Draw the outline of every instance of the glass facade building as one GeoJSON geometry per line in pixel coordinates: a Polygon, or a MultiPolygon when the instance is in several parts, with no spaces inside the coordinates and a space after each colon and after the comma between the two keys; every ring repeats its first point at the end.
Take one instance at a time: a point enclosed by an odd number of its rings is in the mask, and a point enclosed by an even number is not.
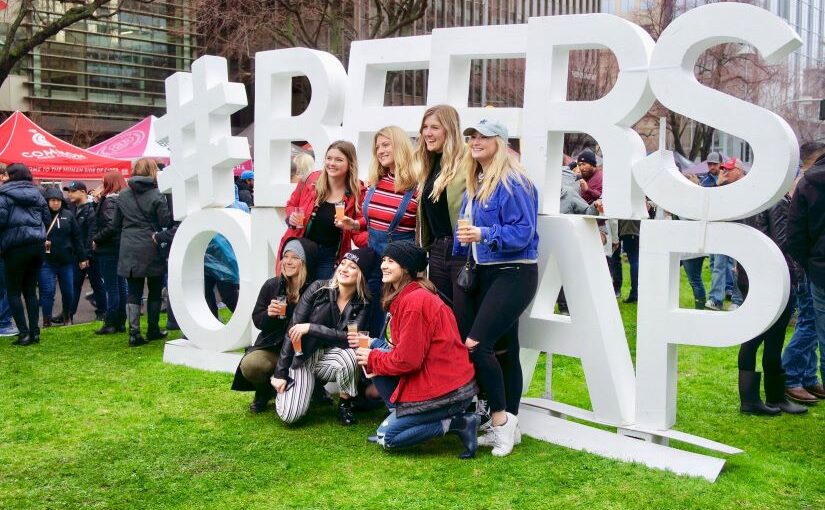
{"type": "MultiPolygon", "coordinates": [[[[198,56],[197,35],[191,31],[191,9],[188,0],[157,0],[149,4],[126,0],[116,12],[114,7],[102,7],[97,18],[78,22],[65,29],[35,49],[19,66],[19,72],[25,76],[29,112],[35,120],[48,130],[64,138],[82,128],[88,131],[86,143],[117,133],[149,115],[162,115],[165,111],[164,79],[177,71],[190,71],[191,62],[198,56]]],[[[37,14],[26,20],[22,28],[29,32],[62,15],[73,4],[54,0],[39,0],[37,14]]]]}

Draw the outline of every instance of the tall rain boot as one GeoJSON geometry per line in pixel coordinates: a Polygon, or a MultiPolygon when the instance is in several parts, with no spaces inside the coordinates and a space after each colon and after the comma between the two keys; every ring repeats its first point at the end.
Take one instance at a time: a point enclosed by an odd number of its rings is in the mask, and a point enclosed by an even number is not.
{"type": "Polygon", "coordinates": [[[129,346],[134,347],[146,344],[148,342],[140,335],[140,326],[141,304],[132,304],[130,303],[126,305],[126,309],[129,325],[129,346]]]}
{"type": "Polygon", "coordinates": [[[752,371],[739,370],[739,377],[740,412],[749,414],[775,416],[781,413],[780,409],[765,405],[760,396],[760,391],[761,373],[752,371]]]}
{"type": "Polygon", "coordinates": [[[159,327],[159,321],[162,301],[149,301],[147,304],[147,323],[148,323],[146,339],[150,341],[153,340],[157,340],[166,338],[168,334],[167,331],[161,331],[159,327]]]}

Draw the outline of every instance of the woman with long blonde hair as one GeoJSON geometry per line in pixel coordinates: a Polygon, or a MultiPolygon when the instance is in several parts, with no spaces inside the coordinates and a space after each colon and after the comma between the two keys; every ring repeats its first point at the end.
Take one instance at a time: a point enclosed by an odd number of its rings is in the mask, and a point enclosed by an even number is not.
{"type": "Polygon", "coordinates": [[[265,282],[261,288],[252,313],[253,324],[261,331],[253,345],[247,349],[239,364],[231,388],[236,391],[256,391],[249,408],[252,413],[263,412],[274,395],[270,380],[275,371],[284,340],[287,336],[288,327],[300,297],[314,280],[317,252],[317,246],[306,239],[292,238],[287,241],[280,255],[279,274],[265,282]]]}
{"type": "MultiPolygon", "coordinates": [[[[358,178],[358,167],[355,147],[348,141],[341,140],[331,143],[325,154],[323,169],[311,173],[298,183],[286,206],[288,228],[282,240],[281,247],[287,239],[295,237],[307,238],[318,245],[318,257],[317,278],[328,279],[332,277],[335,265],[351,247],[353,240],[351,229],[343,228],[339,223],[339,210],[342,206],[344,215],[359,220],[361,215],[360,208],[361,198],[364,193],[363,184],[358,178]]],[[[355,241],[361,247],[366,241],[362,243],[355,241]]]]}
{"type": "MultiPolygon", "coordinates": [[[[344,228],[357,231],[354,238],[358,246],[369,245],[381,258],[388,242],[396,240],[414,240],[418,202],[417,194],[418,180],[413,163],[413,151],[410,139],[402,129],[396,126],[387,126],[378,131],[374,136],[373,155],[369,171],[369,188],[366,193],[363,203],[361,218],[357,219],[347,216],[338,223],[344,228]]],[[[378,299],[372,299],[369,328],[373,336],[377,336],[382,328],[385,316],[378,299]]],[[[381,272],[376,268],[368,277],[368,286],[371,296],[380,296],[381,286],[381,272]]]]}
{"type": "Polygon", "coordinates": [[[452,286],[462,262],[452,257],[453,238],[463,195],[466,187],[466,172],[459,171],[466,148],[461,132],[458,112],[450,105],[436,105],[427,110],[422,119],[414,161],[418,174],[421,187],[421,194],[417,222],[417,244],[429,251],[429,280],[434,283],[440,296],[452,307],[452,286]]]}
{"type": "Polygon", "coordinates": [[[475,368],[479,385],[487,400],[491,417],[487,434],[479,439],[479,444],[493,447],[493,456],[506,456],[520,440],[517,417],[523,383],[519,358],[518,319],[535,295],[537,284],[538,235],[536,231],[538,200],[537,192],[522,166],[507,150],[508,130],[501,123],[485,119],[463,132],[470,137],[468,154],[464,160],[464,168],[467,173],[467,188],[462,205],[462,213],[469,223],[458,228],[454,243],[454,253],[476,262],[475,285],[470,288],[456,288],[453,293],[456,316],[475,368]]]}

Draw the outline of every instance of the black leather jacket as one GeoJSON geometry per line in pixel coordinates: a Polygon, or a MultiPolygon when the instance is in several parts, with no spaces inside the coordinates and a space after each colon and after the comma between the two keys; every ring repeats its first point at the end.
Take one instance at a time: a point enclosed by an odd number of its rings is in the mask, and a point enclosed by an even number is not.
{"type": "Polygon", "coordinates": [[[347,323],[352,320],[358,321],[359,330],[365,330],[368,319],[368,302],[361,300],[356,293],[340,312],[337,305],[338,289],[324,288],[329,284],[329,280],[320,280],[311,284],[303,293],[294,311],[290,325],[310,323],[309,332],[302,337],[302,356],[296,357],[292,343],[285,338],[281,349],[280,356],[275,372],[275,377],[287,380],[289,367],[299,367],[319,349],[333,347],[348,348],[347,336],[347,323]]]}
{"type": "Polygon", "coordinates": [[[789,271],[792,285],[798,282],[802,273],[802,269],[794,260],[789,253],[788,248],[788,229],[789,211],[791,200],[790,196],[786,194],[775,204],[770,208],[755,215],[742,220],[743,223],[758,230],[770,238],[777,245],[784,255],[789,271]]]}

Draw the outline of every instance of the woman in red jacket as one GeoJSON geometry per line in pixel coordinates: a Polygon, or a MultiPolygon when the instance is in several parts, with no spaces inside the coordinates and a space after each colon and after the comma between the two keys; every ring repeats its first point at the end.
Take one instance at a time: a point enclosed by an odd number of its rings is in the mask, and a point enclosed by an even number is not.
{"type": "MultiPolygon", "coordinates": [[[[355,147],[349,142],[340,140],[332,143],[327,150],[323,169],[310,174],[297,185],[286,206],[288,228],[281,241],[281,250],[286,240],[294,237],[311,239],[318,247],[316,279],[328,279],[332,277],[335,265],[352,246],[352,231],[340,228],[336,223],[341,214],[336,214],[336,209],[343,205],[343,212],[346,217],[361,219],[360,205],[364,192],[364,185],[357,177],[358,173],[355,147]]],[[[358,245],[366,244],[366,240],[358,245]]]]}
{"type": "Polygon", "coordinates": [[[410,241],[395,241],[387,246],[381,266],[383,289],[382,306],[389,312],[390,350],[360,348],[355,352],[359,364],[366,366],[367,372],[381,376],[398,377],[398,385],[390,398],[395,408],[378,429],[378,442],[386,448],[400,448],[412,446],[449,433],[457,434],[466,448],[460,458],[473,458],[477,447],[477,428],[480,421],[476,415],[464,412],[477,392],[473,369],[467,349],[462,343],[452,310],[437,295],[434,285],[428,280],[417,275],[427,267],[426,251],[417,247],[410,241]]]}

